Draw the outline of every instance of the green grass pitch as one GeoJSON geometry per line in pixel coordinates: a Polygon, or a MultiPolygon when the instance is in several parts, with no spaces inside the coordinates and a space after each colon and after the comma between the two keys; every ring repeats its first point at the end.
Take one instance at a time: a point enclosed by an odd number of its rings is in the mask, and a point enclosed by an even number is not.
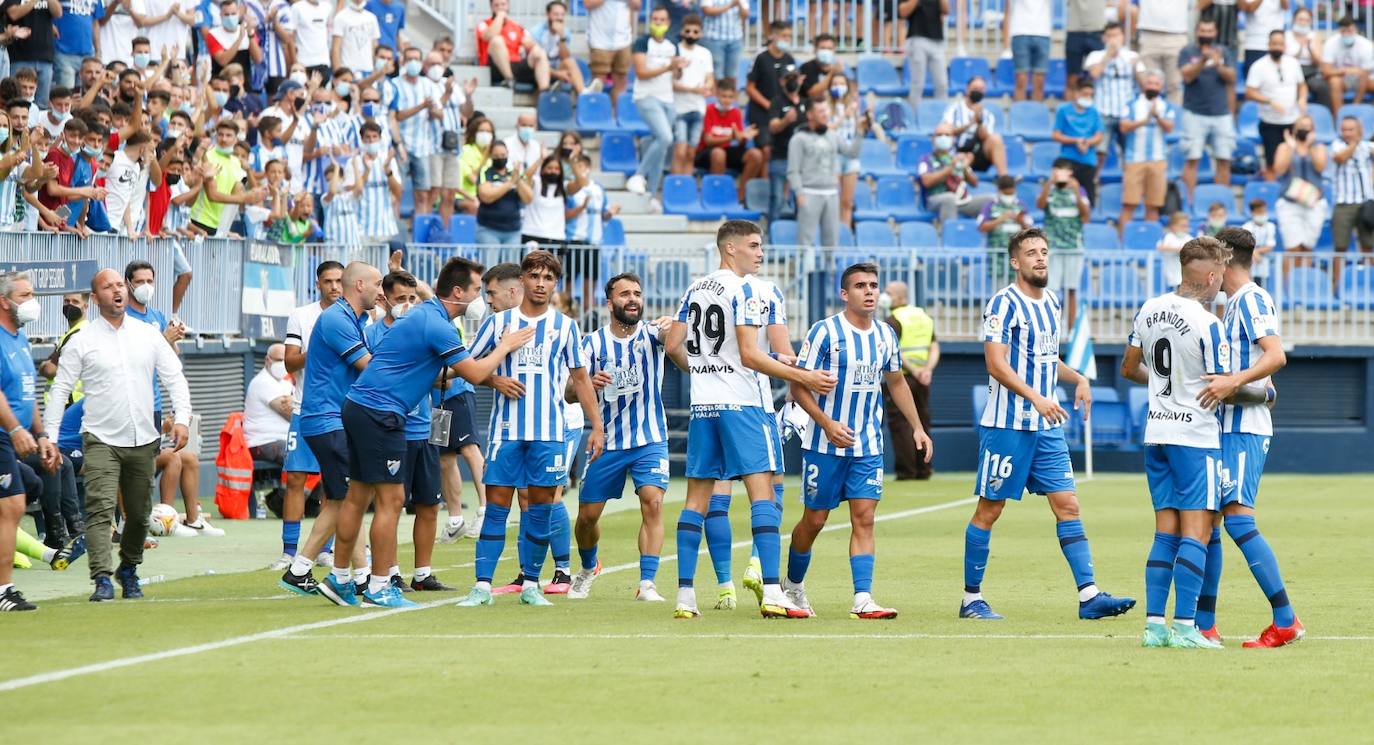
{"type": "MultiPolygon", "coordinates": [[[[1142,601],[1128,616],[1097,622],[1078,621],[1071,576],[1055,540],[1052,516],[1040,497],[1009,506],[995,530],[984,594],[1007,621],[991,623],[955,619],[961,591],[963,529],[972,510],[968,474],[948,474],[928,483],[890,482],[879,515],[875,597],[902,612],[889,622],[849,620],[846,510],[838,509],[816,547],[807,586],[819,617],[804,621],[763,621],[743,589],[738,611],[715,612],[711,563],[702,554],[697,571],[702,619],[672,620],[677,568],[671,543],[684,485],[676,481],[665,510],[668,538],[658,584],[669,604],[635,603],[637,509],[618,503],[603,522],[602,558],[608,569],[585,602],[556,599],[553,609],[524,608],[505,595],[494,608],[457,609],[454,596],[425,596],[428,606],[408,613],[345,609],[278,591],[274,573],[248,570],[275,557],[277,523],[227,524],[227,539],[165,539],[142,573],[168,577],[146,587],[146,601],[89,605],[84,560],[64,575],[41,569],[16,572],[16,581],[42,605],[38,613],[0,615],[0,730],[7,741],[307,743],[364,741],[674,743],[725,742],[1173,742],[1355,742],[1374,738],[1374,654],[1369,567],[1374,565],[1374,478],[1268,475],[1260,497],[1260,524],[1279,558],[1290,597],[1309,632],[1306,642],[1281,650],[1239,649],[1270,621],[1267,605],[1229,538],[1218,614],[1226,651],[1142,650],[1143,568],[1153,526],[1142,476],[1108,475],[1080,485],[1084,519],[1101,588],[1142,601]]],[[[441,578],[465,591],[471,582],[472,542],[438,547],[435,564],[441,578]]],[[[738,493],[734,512],[736,579],[747,563],[748,514],[738,493]]],[[[789,483],[785,530],[800,515],[795,481],[789,483]]],[[[512,539],[497,580],[514,572],[512,539]]]]}

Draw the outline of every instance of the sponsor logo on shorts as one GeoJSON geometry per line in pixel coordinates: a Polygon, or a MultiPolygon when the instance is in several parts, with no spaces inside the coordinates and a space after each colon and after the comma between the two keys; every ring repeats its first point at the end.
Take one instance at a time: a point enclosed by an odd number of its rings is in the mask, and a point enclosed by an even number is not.
{"type": "Polygon", "coordinates": [[[665,458],[660,460],[658,466],[649,470],[652,474],[665,476],[665,477],[669,475],[669,460],[665,458]]]}
{"type": "Polygon", "coordinates": [[[11,485],[12,481],[12,474],[4,474],[0,476],[0,488],[8,489],[11,485]]]}
{"type": "Polygon", "coordinates": [[[884,481],[884,470],[880,468],[876,470],[873,476],[867,479],[865,483],[869,486],[878,486],[880,492],[884,481]]]}
{"type": "MultiPolygon", "coordinates": [[[[1266,455],[1269,451],[1270,445],[1270,438],[1265,438],[1262,442],[1262,450],[1266,455]]],[[[79,454],[79,451],[76,453],[79,454]]]]}

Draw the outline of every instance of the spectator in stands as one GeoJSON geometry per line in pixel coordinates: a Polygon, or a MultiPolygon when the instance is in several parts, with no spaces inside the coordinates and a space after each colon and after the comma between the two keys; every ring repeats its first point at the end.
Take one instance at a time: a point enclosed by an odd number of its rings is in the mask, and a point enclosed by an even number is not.
{"type": "Polygon", "coordinates": [[[1197,24],[1197,44],[1185,47],[1175,60],[1184,84],[1183,109],[1180,132],[1180,146],[1184,153],[1185,161],[1182,176],[1190,201],[1197,182],[1198,165],[1205,149],[1210,146],[1217,183],[1230,184],[1231,163],[1236,141],[1235,121],[1228,102],[1232,100],[1236,76],[1233,51],[1218,41],[1217,22],[1204,19],[1197,24]]]}
{"type": "MultiPolygon", "coordinates": [[[[790,25],[782,21],[776,21],[769,25],[768,45],[754,60],[746,82],[745,92],[749,100],[746,115],[748,122],[759,124],[759,134],[755,139],[755,145],[764,149],[764,159],[771,160],[772,133],[769,125],[772,102],[783,94],[782,84],[784,75],[797,70],[796,61],[789,52],[792,33],[790,25]]],[[[775,213],[770,208],[770,219],[775,213]]]]}
{"type": "Polygon", "coordinates": [[[1156,249],[1160,254],[1160,261],[1166,289],[1176,289],[1182,281],[1182,268],[1179,257],[1182,246],[1192,239],[1189,215],[1183,211],[1177,211],[1170,216],[1167,229],[1156,244],[1156,249]]]}
{"type": "Polygon", "coordinates": [[[524,204],[521,215],[520,242],[531,247],[536,244],[541,248],[552,251],[563,251],[567,238],[566,211],[567,191],[561,161],[557,156],[549,155],[530,179],[532,198],[524,204]]]}
{"type": "Polygon", "coordinates": [[[1264,169],[1267,181],[1276,178],[1275,158],[1278,149],[1297,120],[1307,109],[1307,91],[1300,66],[1296,59],[1285,54],[1286,45],[1283,31],[1272,31],[1269,36],[1269,55],[1254,62],[1246,76],[1246,99],[1259,103],[1259,132],[1263,144],[1265,159],[1264,169]]]}
{"type": "Polygon", "coordinates": [[[429,214],[432,210],[430,157],[439,150],[432,121],[442,119],[442,111],[435,103],[442,94],[438,85],[422,74],[422,51],[414,46],[405,50],[402,72],[395,81],[397,93],[390,106],[399,130],[403,181],[409,182],[414,195],[415,214],[429,214]]]}
{"type": "Polygon", "coordinates": [[[1050,0],[1008,0],[1002,30],[1003,49],[1011,51],[1015,67],[1015,86],[1012,99],[1020,101],[1026,99],[1026,84],[1029,77],[1031,88],[1031,100],[1040,101],[1044,100],[1044,84],[1051,50],[1052,12],[1050,0]]]}
{"type": "Polygon", "coordinates": [[[456,76],[443,77],[446,69],[439,52],[432,50],[426,55],[426,77],[443,92],[438,101],[442,116],[436,120],[430,120],[434,128],[432,136],[438,150],[431,156],[430,173],[432,197],[437,196],[439,217],[446,227],[454,214],[457,192],[462,186],[461,150],[463,144],[464,120],[472,118],[475,107],[469,94],[477,87],[475,79],[469,80],[468,87],[461,85],[456,76]]]}
{"type": "Polygon", "coordinates": [[[802,78],[802,94],[804,98],[827,95],[831,86],[833,75],[844,75],[844,65],[836,59],[836,40],[832,35],[823,33],[814,38],[815,54],[813,59],[801,65],[800,70],[802,78]]]}
{"type": "MultiPolygon", "coordinates": [[[[1102,119],[1105,135],[1099,146],[1100,162],[1104,162],[1108,151],[1114,143],[1120,151],[1124,146],[1125,138],[1119,127],[1120,121],[1127,116],[1131,103],[1137,96],[1138,87],[1137,76],[1145,70],[1137,54],[1126,47],[1125,33],[1119,23],[1110,23],[1101,33],[1103,48],[1088,54],[1083,64],[1088,76],[1095,81],[1094,102],[1102,119]]],[[[1075,84],[1066,90],[1079,90],[1075,84]]]]}
{"type": "Polygon", "coordinates": [[[1147,67],[1164,71],[1168,99],[1179,102],[1180,85],[1182,80],[1178,63],[1180,53],[1188,43],[1190,14],[1181,12],[1177,0],[1138,0],[1138,21],[1134,26],[1138,31],[1138,49],[1142,61],[1147,67]]]}
{"type": "Polygon", "coordinates": [[[897,7],[898,16],[906,19],[905,54],[910,68],[911,82],[908,96],[913,111],[917,111],[924,94],[924,87],[927,73],[932,80],[934,96],[938,101],[947,98],[949,93],[949,84],[944,41],[945,16],[949,14],[950,0],[900,0],[897,7]]]}
{"type": "Polygon", "coordinates": [[[577,60],[569,50],[571,35],[566,25],[567,6],[560,0],[552,0],[546,6],[546,20],[542,23],[530,30],[530,35],[545,54],[549,61],[551,80],[567,85],[578,94],[601,91],[602,82],[598,79],[593,79],[590,83],[585,80],[577,60]]]}
{"type": "MultiPolygon", "coordinates": [[[[256,31],[255,14],[240,6],[237,0],[221,0],[219,4],[220,10],[220,25],[204,29],[205,45],[211,59],[211,74],[218,77],[228,65],[239,64],[241,75],[264,61],[264,55],[256,31]]],[[[247,89],[255,93],[259,92],[249,82],[247,89]]]]}
{"type": "Polygon", "coordinates": [[[1061,157],[1054,162],[1050,177],[1042,186],[1036,206],[1044,212],[1043,226],[1054,260],[1050,262],[1048,287],[1060,294],[1065,315],[1064,329],[1072,329],[1076,316],[1077,292],[1083,271],[1084,255],[1082,240],[1083,225],[1090,221],[1092,208],[1087,189],[1076,179],[1076,161],[1061,157]]]}
{"type": "MultiPolygon", "coordinates": [[[[890,300],[890,312],[886,322],[896,331],[900,351],[904,383],[911,389],[918,417],[927,434],[930,432],[929,399],[933,373],[940,361],[940,347],[936,335],[933,319],[921,308],[910,304],[908,286],[905,282],[893,281],[886,286],[883,294],[890,300]]],[[[883,398],[890,427],[892,431],[896,477],[898,481],[911,479],[926,480],[933,475],[931,465],[924,456],[924,451],[915,449],[911,424],[900,411],[887,390],[884,382],[883,398]]]]}
{"type": "Polygon", "coordinates": [[[356,159],[349,170],[345,170],[345,166],[332,162],[324,168],[327,190],[322,198],[325,218],[324,235],[326,242],[356,248],[362,244],[361,202],[366,183],[366,174],[360,171],[356,159]]]}
{"type": "Polygon", "coordinates": [[[1225,227],[1229,219],[1227,205],[1217,200],[1209,205],[1207,218],[1199,232],[1199,237],[1203,236],[1214,237],[1225,227]]]}
{"type": "Polygon", "coordinates": [[[1331,67],[1325,63],[1326,56],[1321,33],[1313,29],[1311,9],[1300,7],[1295,11],[1290,29],[1286,34],[1286,53],[1296,58],[1301,66],[1312,99],[1335,111],[1339,106],[1332,106],[1331,91],[1325,79],[1325,74],[1331,67]]]}
{"type": "MultiPolygon", "coordinates": [[[[561,133],[558,154],[567,173],[572,171],[571,164],[574,160],[584,154],[584,150],[581,135],[572,129],[561,133]]],[[[570,193],[575,193],[575,189],[570,189],[570,193]]],[[[514,159],[511,164],[515,164],[514,159]]]]}
{"type": "MultiPolygon", "coordinates": [[[[1065,37],[1066,90],[1075,90],[1078,78],[1086,72],[1086,59],[1091,53],[1104,49],[1103,33],[1108,24],[1107,15],[1107,3],[1100,0],[1070,0],[1066,2],[1065,37]]],[[[1104,108],[1099,101],[1099,110],[1104,108]]]]}
{"type": "Polygon", "coordinates": [[[381,37],[380,25],[376,16],[366,8],[366,0],[347,0],[335,14],[331,22],[331,42],[330,61],[333,68],[343,67],[353,71],[358,78],[365,77],[374,70],[375,52],[381,37]]]}
{"type": "MultiPolygon", "coordinates": [[[[1339,130],[1340,139],[1332,145],[1331,156],[1336,165],[1333,183],[1335,205],[1330,218],[1334,250],[1344,253],[1349,249],[1352,230],[1358,233],[1359,250],[1367,253],[1374,250],[1374,231],[1360,216],[1363,205],[1374,198],[1374,143],[1365,138],[1360,120],[1352,115],[1341,118],[1339,130]]],[[[1334,261],[1333,266],[1333,278],[1338,284],[1341,261],[1334,261]]]]}
{"type": "Polygon", "coordinates": [[[1355,19],[1348,15],[1340,19],[1339,33],[1326,40],[1321,57],[1316,61],[1324,66],[1323,73],[1329,93],[1325,104],[1335,112],[1344,102],[1344,93],[1348,90],[1354,90],[1354,103],[1361,103],[1370,89],[1370,71],[1374,66],[1374,43],[1358,33],[1355,19]]]}
{"type": "Polygon", "coordinates": [[[476,31],[479,63],[489,67],[493,85],[513,88],[518,83],[532,85],[540,92],[548,89],[551,81],[550,61],[544,51],[525,30],[509,16],[509,0],[490,0],[492,16],[478,23],[476,31]]]}
{"type": "MultiPolygon", "coordinates": [[[[143,0],[148,25],[144,31],[151,44],[150,49],[152,58],[159,59],[165,54],[172,59],[185,59],[192,46],[191,28],[195,21],[196,6],[191,3],[183,3],[178,0],[143,0]]],[[[265,15],[258,19],[267,36],[271,36],[271,16],[265,15]]],[[[282,2],[280,12],[286,12],[287,3],[282,2]]]]}
{"type": "Polygon", "coordinates": [[[105,11],[101,0],[69,0],[52,19],[52,27],[55,32],[52,84],[70,88],[74,84],[77,72],[83,59],[95,53],[94,38],[96,17],[105,11]]]}
{"type": "Polygon", "coordinates": [[[631,45],[634,40],[632,15],[642,8],[642,0],[585,0],[584,5],[588,12],[587,32],[590,55],[590,67],[593,77],[603,79],[609,74],[613,81],[611,98],[614,106],[618,106],[620,97],[628,85],[628,75],[632,61],[631,45]]]}
{"type": "Polygon", "coordinates": [[[366,9],[378,19],[380,34],[378,44],[395,52],[400,52],[409,45],[403,33],[406,23],[406,3],[402,0],[367,0],[366,9]]]}
{"type": "MultiPolygon", "coordinates": [[[[846,75],[833,76],[830,89],[823,94],[831,103],[830,126],[838,132],[841,149],[847,151],[854,142],[864,140],[859,128],[873,126],[868,114],[861,113],[857,86],[851,84],[846,75]]],[[[852,225],[854,198],[861,169],[860,159],[856,157],[845,157],[842,162],[839,185],[840,193],[840,221],[842,225],[852,225]]]]}
{"type": "Polygon", "coordinates": [[[965,217],[974,217],[980,214],[985,204],[994,198],[988,195],[973,196],[968,193],[969,188],[977,185],[978,179],[973,164],[975,157],[972,153],[955,151],[954,126],[942,121],[934,130],[932,141],[933,150],[918,163],[918,179],[922,188],[926,208],[935,213],[942,225],[961,215],[965,217]]]}
{"type": "Polygon", "coordinates": [[[1162,97],[1163,74],[1156,70],[1150,70],[1142,75],[1142,94],[1131,104],[1127,118],[1120,122],[1120,130],[1126,134],[1125,162],[1123,171],[1122,208],[1118,222],[1118,233],[1124,233],[1125,223],[1132,219],[1137,205],[1145,204],[1145,221],[1158,222],[1167,191],[1167,152],[1165,138],[1174,128],[1176,114],[1173,106],[1162,97]]]}
{"type": "Polygon", "coordinates": [[[136,237],[147,232],[142,229],[146,223],[146,207],[149,183],[160,185],[163,181],[160,166],[154,155],[153,137],[145,130],[138,130],[122,143],[122,148],[115,152],[112,163],[106,175],[106,193],[105,204],[109,225],[121,235],[136,237]]]}
{"type": "Polygon", "coordinates": [[[1007,249],[1011,236],[1034,225],[1034,219],[1028,214],[1026,205],[1020,200],[1016,192],[1016,178],[1009,176],[998,177],[996,184],[998,191],[997,198],[986,203],[979,216],[978,230],[985,234],[988,257],[992,268],[992,277],[995,285],[1013,280],[1007,249]]]}
{"type": "Polygon", "coordinates": [[[328,83],[331,76],[329,22],[335,7],[335,3],[324,0],[297,0],[290,8],[290,26],[294,31],[294,62],[304,66],[307,72],[318,74],[322,83],[328,83]]]}
{"type": "Polygon", "coordinates": [[[508,152],[504,143],[496,141],[491,148],[490,166],[483,174],[478,186],[479,207],[477,213],[476,242],[480,245],[495,245],[518,246],[521,241],[522,207],[532,201],[534,197],[531,181],[521,169],[511,167],[508,158],[508,152]]]}
{"type": "Polygon", "coordinates": [[[46,130],[51,137],[56,138],[60,136],[66,123],[71,117],[71,91],[65,87],[59,85],[53,87],[50,92],[49,104],[47,108],[30,108],[28,127],[41,126],[46,130]]]}
{"type": "Polygon", "coordinates": [[[246,390],[243,413],[243,432],[246,444],[254,460],[274,463],[279,467],[284,464],[291,415],[293,386],[287,375],[284,358],[286,348],[281,344],[273,344],[268,347],[262,368],[250,382],[246,390]]]}
{"type": "Polygon", "coordinates": [[[18,26],[28,30],[27,36],[15,36],[8,49],[12,69],[27,67],[34,70],[37,75],[37,88],[33,102],[41,106],[46,105],[53,80],[55,45],[54,21],[60,20],[64,10],[60,2],[48,1],[40,3],[35,0],[6,0],[3,5],[6,25],[18,26]]]}
{"type": "Polygon", "coordinates": [[[840,218],[838,184],[844,159],[858,158],[866,128],[866,120],[860,121],[858,135],[842,145],[840,133],[831,127],[831,106],[827,97],[818,96],[809,100],[805,112],[807,127],[798,129],[791,137],[786,161],[788,183],[796,199],[799,245],[810,248],[818,236],[820,248],[832,248],[839,245],[840,218]]]}
{"type": "MultiPolygon", "coordinates": [[[[73,177],[88,128],[81,119],[70,119],[65,125],[62,137],[57,140],[57,144],[50,148],[43,161],[57,167],[56,177],[46,183],[41,192],[40,200],[43,206],[50,210],[56,211],[73,199],[92,199],[103,202],[105,195],[105,189],[92,186],[73,186],[73,177]]],[[[78,217],[72,227],[84,237],[88,236],[84,221],[84,211],[78,208],[70,212],[78,217]]]]}
{"type": "Polygon", "coordinates": [[[1237,6],[1244,14],[1244,29],[1240,39],[1243,51],[1242,75],[1247,77],[1250,66],[1256,61],[1266,56],[1269,46],[1269,35],[1275,31],[1283,31],[1291,4],[1291,0],[1237,0],[1237,6]]]}
{"type": "Polygon", "coordinates": [[[706,170],[713,174],[723,174],[729,169],[740,173],[737,195],[742,204],[745,200],[747,182],[763,175],[763,154],[761,149],[747,147],[747,141],[754,138],[759,130],[754,124],[744,128],[742,114],[736,104],[738,94],[735,78],[728,76],[717,80],[716,101],[707,105],[701,141],[698,147],[695,164],[697,168],[706,170]]]}
{"type": "Polygon", "coordinates": [[[202,235],[214,236],[218,234],[226,205],[243,205],[260,203],[267,193],[264,187],[247,188],[244,183],[247,172],[233,152],[234,145],[238,140],[238,127],[229,120],[223,120],[215,126],[215,147],[205,154],[201,172],[203,179],[203,189],[192,208],[190,219],[192,229],[202,235]]]}
{"type": "Polygon", "coordinates": [[[803,122],[805,118],[800,92],[800,75],[795,69],[784,74],[780,92],[771,105],[767,118],[770,135],[768,174],[770,189],[769,222],[782,215],[786,197],[788,159],[790,140],[793,134],[803,122]]]}
{"type": "MultiPolygon", "coordinates": [[[[569,193],[566,206],[567,240],[568,244],[598,246],[602,244],[603,224],[619,212],[619,205],[608,205],[604,188],[592,178],[591,157],[580,155],[573,160],[572,167],[576,180],[586,183],[574,193],[569,193]]],[[[590,281],[591,273],[587,272],[586,279],[590,281]]]]}
{"type": "MultiPolygon", "coordinates": [[[[515,167],[527,170],[536,167],[542,162],[546,154],[542,142],[536,138],[537,121],[535,112],[526,110],[518,115],[516,123],[516,135],[504,138],[511,162],[515,167]]],[[[474,171],[474,176],[481,171],[474,171]]]]}
{"type": "Polygon", "coordinates": [[[743,49],[744,23],[748,21],[750,9],[748,0],[701,0],[700,11],[704,19],[702,44],[712,53],[714,77],[719,81],[727,77],[733,78],[737,76],[743,49]]]}
{"type": "MultiPolygon", "coordinates": [[[[1270,270],[1267,257],[1277,246],[1277,236],[1275,224],[1269,219],[1268,205],[1262,198],[1249,201],[1250,219],[1241,227],[1252,234],[1255,244],[1252,276],[1261,286],[1269,276],[1270,270]]],[[[1338,272],[1342,262],[1333,262],[1333,266],[1338,272]]],[[[1338,284],[1339,274],[1332,277],[1338,284]]]]}
{"type": "Polygon", "coordinates": [[[648,33],[634,43],[633,57],[637,79],[633,93],[633,100],[641,118],[650,129],[649,141],[646,145],[641,139],[641,160],[636,173],[627,180],[626,188],[633,193],[650,195],[654,211],[659,211],[657,195],[665,166],[673,140],[673,125],[675,118],[673,83],[688,63],[687,59],[679,55],[677,44],[665,38],[671,23],[667,9],[660,6],[651,13],[648,33]]]}
{"type": "Polygon", "coordinates": [[[1279,230],[1284,239],[1287,268],[1291,266],[1294,255],[1310,251],[1316,245],[1329,212],[1329,207],[1322,191],[1322,175],[1328,164],[1329,156],[1327,146],[1317,140],[1312,119],[1305,113],[1294,121],[1292,130],[1284,130],[1274,157],[1273,174],[1280,182],[1282,195],[1276,206],[1279,230]]]}
{"type": "Polygon", "coordinates": [[[1080,78],[1077,91],[1073,94],[1072,105],[1062,105],[1057,109],[1052,136],[1054,141],[1061,143],[1060,159],[1071,161],[1075,178],[1084,188],[1090,201],[1095,201],[1095,181],[1098,162],[1097,153],[1098,146],[1105,136],[1102,118],[1094,105],[1094,84],[1090,78],[1080,78]]]}
{"type": "Polygon", "coordinates": [[[701,18],[695,15],[688,15],[682,22],[679,38],[678,53],[687,62],[673,81],[675,118],[674,125],[674,151],[671,171],[676,174],[693,174],[695,147],[701,140],[707,96],[714,94],[715,84],[711,52],[699,43],[702,32],[701,18]]]}
{"type": "Polygon", "coordinates": [[[300,193],[289,199],[284,189],[275,193],[267,233],[268,239],[276,243],[299,245],[318,232],[318,227],[313,220],[315,202],[313,196],[307,192],[300,193]]]}
{"type": "Polygon", "coordinates": [[[385,243],[396,237],[400,231],[397,222],[393,195],[401,193],[402,185],[395,159],[395,151],[385,147],[382,138],[382,128],[375,122],[366,122],[361,128],[362,151],[356,158],[354,166],[355,172],[361,174],[365,182],[364,190],[361,196],[361,229],[363,240],[370,243],[385,243]]]}
{"type": "Polygon", "coordinates": [[[972,168],[978,172],[993,167],[999,176],[1007,174],[1005,143],[997,131],[996,113],[984,105],[986,82],[981,76],[973,76],[967,83],[965,94],[946,108],[941,121],[951,126],[950,133],[956,137],[956,146],[959,152],[972,155],[972,168]]]}

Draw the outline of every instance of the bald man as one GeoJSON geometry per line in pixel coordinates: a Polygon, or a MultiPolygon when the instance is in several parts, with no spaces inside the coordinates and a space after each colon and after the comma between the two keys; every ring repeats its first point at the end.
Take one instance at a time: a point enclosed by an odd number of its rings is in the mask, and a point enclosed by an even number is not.
{"type": "MultiPolygon", "coordinates": [[[[940,358],[939,344],[936,340],[933,319],[921,308],[909,304],[909,289],[905,282],[895,281],[889,283],[885,289],[879,305],[886,299],[889,310],[888,323],[896,330],[901,356],[903,380],[909,388],[922,426],[926,434],[930,435],[929,395],[932,376],[940,358]]],[[[926,461],[924,452],[915,449],[912,425],[895,405],[884,384],[884,398],[895,455],[896,476],[898,480],[917,479],[929,479],[933,473],[931,464],[926,461]]]]}
{"type": "Polygon", "coordinates": [[[280,466],[284,464],[289,427],[292,411],[293,384],[287,373],[285,362],[285,346],[279,342],[268,347],[262,368],[249,384],[245,397],[243,428],[245,439],[254,460],[271,462],[280,466]]]}

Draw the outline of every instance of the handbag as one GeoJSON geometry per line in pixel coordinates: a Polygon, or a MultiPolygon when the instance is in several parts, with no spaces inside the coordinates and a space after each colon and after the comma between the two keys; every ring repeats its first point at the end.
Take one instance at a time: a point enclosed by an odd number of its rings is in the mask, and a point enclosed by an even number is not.
{"type": "Polygon", "coordinates": [[[1305,207],[1310,208],[1315,206],[1324,198],[1321,188],[1301,178],[1293,177],[1283,195],[1284,198],[1305,207]]]}

